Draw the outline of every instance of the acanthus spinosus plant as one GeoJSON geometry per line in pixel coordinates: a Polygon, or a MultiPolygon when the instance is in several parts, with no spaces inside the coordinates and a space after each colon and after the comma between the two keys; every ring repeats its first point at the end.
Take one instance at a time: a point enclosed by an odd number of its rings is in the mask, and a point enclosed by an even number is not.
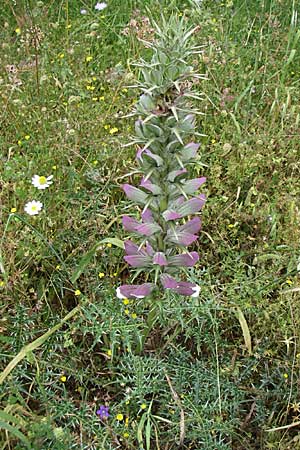
{"type": "Polygon", "coordinates": [[[205,177],[189,179],[189,168],[194,164],[199,144],[190,141],[193,136],[203,136],[196,132],[196,116],[202,113],[191,106],[193,99],[202,100],[201,94],[194,90],[204,76],[195,72],[189,62],[195,54],[201,53],[201,47],[191,45],[191,38],[196,29],[186,28],[185,18],[179,19],[172,17],[167,21],[163,17],[161,27],[154,23],[156,30],[155,40],[145,44],[152,49],[152,58],[150,62],[143,60],[136,64],[140,69],[143,81],[137,83],[141,94],[134,113],[138,118],[135,124],[135,136],[132,143],[138,146],[136,157],[142,176],[139,187],[124,183],[123,188],[128,198],[142,206],[141,221],[127,215],[123,216],[123,227],[141,239],[136,243],[131,240],[125,241],[126,262],[140,272],[145,271],[153,276],[150,282],[138,285],[122,285],[117,290],[117,297],[122,298],[143,298],[162,286],[179,294],[197,297],[201,288],[194,283],[179,280],[179,267],[193,267],[199,259],[198,252],[186,250],[198,238],[197,234],[202,226],[200,216],[190,217],[201,210],[205,202],[205,195],[196,193],[205,181],[205,177]]]}

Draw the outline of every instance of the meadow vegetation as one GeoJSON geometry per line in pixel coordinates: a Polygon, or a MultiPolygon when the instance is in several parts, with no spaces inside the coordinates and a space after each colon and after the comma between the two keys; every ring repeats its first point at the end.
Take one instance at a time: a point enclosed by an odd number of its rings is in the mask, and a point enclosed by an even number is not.
{"type": "Polygon", "coordinates": [[[0,449],[111,449],[168,450],[180,448],[194,450],[300,449],[299,336],[300,204],[299,122],[300,118],[300,34],[296,3],[292,0],[202,0],[107,0],[107,7],[88,0],[4,1],[1,7],[1,66],[0,237],[1,363],[0,386],[0,449]],[[206,94],[204,100],[194,105],[206,114],[197,118],[198,131],[204,134],[193,171],[196,178],[206,175],[207,181],[201,189],[208,198],[202,213],[202,231],[192,249],[200,253],[200,261],[188,271],[189,280],[201,286],[200,297],[184,297],[165,292],[153,327],[142,350],[136,347],[142,338],[149,308],[143,299],[121,301],[116,295],[116,287],[133,281],[124,258],[122,216],[135,209],[120,187],[125,182],[136,183],[136,147],[127,145],[134,133],[134,118],[123,118],[132,112],[140,93],[132,86],[140,75],[138,67],[131,64],[140,58],[149,59],[152,53],[141,40],[153,37],[152,19],[161,24],[161,14],[182,17],[190,27],[198,27],[193,39],[197,45],[204,45],[203,53],[192,58],[194,69],[208,77],[194,88],[206,94]],[[32,215],[32,203],[33,199],[42,204],[41,210],[32,215]],[[31,181],[36,174],[46,179],[31,181]],[[44,190],[36,187],[48,183],[44,190]]]}

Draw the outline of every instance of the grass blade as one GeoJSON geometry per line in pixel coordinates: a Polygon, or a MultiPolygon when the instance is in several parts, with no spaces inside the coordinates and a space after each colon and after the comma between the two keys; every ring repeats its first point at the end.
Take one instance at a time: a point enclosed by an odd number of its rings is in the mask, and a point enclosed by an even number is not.
{"type": "Polygon", "coordinates": [[[237,315],[237,317],[241,326],[245,343],[247,349],[250,355],[252,354],[252,348],[251,337],[248,325],[244,315],[241,309],[239,308],[236,309],[237,315]]]}

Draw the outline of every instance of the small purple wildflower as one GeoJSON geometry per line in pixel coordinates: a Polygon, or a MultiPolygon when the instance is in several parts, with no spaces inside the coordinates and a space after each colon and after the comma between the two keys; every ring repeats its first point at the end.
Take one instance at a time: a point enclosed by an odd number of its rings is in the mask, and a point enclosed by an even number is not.
{"type": "Polygon", "coordinates": [[[97,2],[96,6],[95,4],[95,8],[97,11],[101,11],[107,7],[107,4],[104,2],[97,2]]]}
{"type": "Polygon", "coordinates": [[[96,412],[96,413],[100,418],[101,419],[105,420],[106,419],[109,417],[109,407],[107,406],[101,405],[97,411],[96,412]]]}

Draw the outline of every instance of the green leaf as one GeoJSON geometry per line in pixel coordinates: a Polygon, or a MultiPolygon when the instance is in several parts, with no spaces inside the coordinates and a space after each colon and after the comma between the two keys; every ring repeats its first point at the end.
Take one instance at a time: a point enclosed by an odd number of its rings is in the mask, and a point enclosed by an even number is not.
{"type": "Polygon", "coordinates": [[[146,449],[149,450],[150,450],[151,446],[151,421],[149,416],[148,418],[145,430],[146,445],[146,449]]]}
{"type": "Polygon", "coordinates": [[[0,429],[3,429],[9,432],[19,439],[28,449],[32,449],[31,445],[27,438],[26,437],[19,429],[12,425],[6,422],[0,421],[0,429]]]}
{"type": "Polygon", "coordinates": [[[247,350],[248,348],[249,355],[253,354],[252,353],[252,350],[251,337],[248,325],[244,315],[241,309],[240,308],[236,308],[237,317],[241,326],[245,343],[247,350]]]}
{"type": "Polygon", "coordinates": [[[81,259],[78,266],[74,272],[70,279],[72,283],[75,283],[76,281],[88,265],[94,256],[96,252],[99,245],[99,243],[98,243],[94,245],[91,250],[88,251],[81,259]]]}
{"type": "Polygon", "coordinates": [[[10,414],[3,410],[1,411],[0,412],[0,420],[4,422],[12,422],[12,423],[17,425],[22,426],[22,421],[18,418],[10,414]]]}
{"type": "Polygon", "coordinates": [[[120,248],[123,249],[125,248],[124,243],[121,239],[115,238],[106,238],[104,239],[98,243],[98,246],[103,243],[111,243],[111,244],[120,248]]]}
{"type": "Polygon", "coordinates": [[[70,279],[72,283],[75,283],[76,281],[83,272],[90,262],[96,253],[100,245],[105,243],[109,243],[122,249],[124,249],[124,245],[123,241],[117,238],[105,238],[94,245],[81,259],[78,266],[74,272],[70,279]]]}
{"type": "Polygon", "coordinates": [[[143,433],[145,422],[147,418],[147,413],[145,412],[141,417],[140,421],[138,425],[137,432],[137,437],[139,445],[143,445],[143,433]]]}
{"type": "Polygon", "coordinates": [[[36,339],[32,342],[24,346],[21,350],[12,360],[0,374],[0,386],[6,378],[15,367],[21,361],[26,357],[28,353],[32,352],[42,345],[46,340],[67,322],[71,318],[79,312],[81,308],[81,305],[78,305],[70,311],[59,323],[50,329],[45,333],[41,336],[36,339]]]}

